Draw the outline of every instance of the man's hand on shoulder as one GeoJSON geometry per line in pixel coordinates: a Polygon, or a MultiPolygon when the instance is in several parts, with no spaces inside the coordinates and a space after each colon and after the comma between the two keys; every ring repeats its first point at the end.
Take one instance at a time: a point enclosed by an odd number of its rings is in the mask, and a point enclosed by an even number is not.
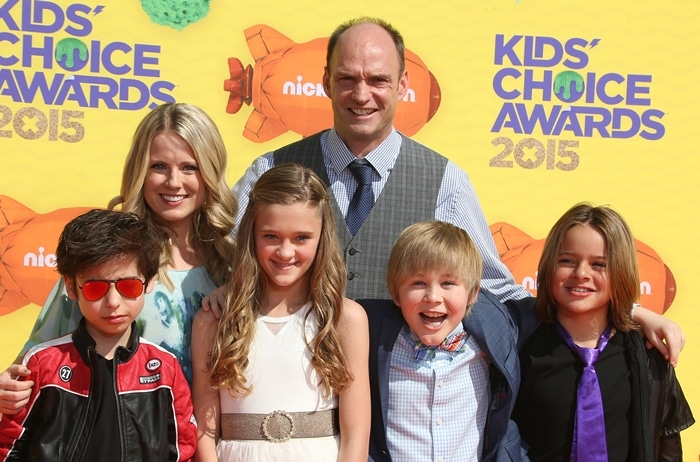
{"type": "Polygon", "coordinates": [[[677,365],[680,353],[685,344],[685,337],[682,330],[679,325],[663,316],[645,308],[640,305],[633,310],[634,320],[641,325],[645,336],[647,340],[647,348],[655,347],[674,368],[677,365]]]}

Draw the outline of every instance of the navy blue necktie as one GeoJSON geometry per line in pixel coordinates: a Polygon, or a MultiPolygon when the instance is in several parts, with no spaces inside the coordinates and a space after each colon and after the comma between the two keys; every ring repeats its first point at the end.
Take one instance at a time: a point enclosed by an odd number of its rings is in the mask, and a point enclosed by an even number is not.
{"type": "Polygon", "coordinates": [[[352,235],[355,235],[372,209],[375,200],[372,188],[372,173],[373,169],[371,165],[365,161],[355,160],[348,165],[358,184],[357,188],[350,202],[346,216],[346,222],[352,235]]]}

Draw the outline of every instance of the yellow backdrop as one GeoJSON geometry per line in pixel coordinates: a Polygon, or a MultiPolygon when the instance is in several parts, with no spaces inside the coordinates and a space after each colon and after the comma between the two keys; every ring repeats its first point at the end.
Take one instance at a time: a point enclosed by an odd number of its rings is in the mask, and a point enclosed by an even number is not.
{"type": "MultiPolygon", "coordinates": [[[[700,345],[696,301],[692,295],[700,252],[695,242],[699,193],[696,179],[695,130],[700,93],[693,78],[700,69],[697,26],[700,21],[699,2],[494,0],[490,1],[356,1],[337,4],[314,0],[237,2],[211,0],[209,13],[192,12],[177,18],[179,26],[157,24],[159,2],[146,0],[79,4],[30,1],[4,1],[0,11],[0,262],[0,342],[0,364],[9,364],[23,343],[38,312],[39,297],[53,281],[51,223],[61,224],[73,207],[103,207],[118,191],[122,164],[135,126],[153,103],[171,100],[196,104],[213,116],[224,136],[230,156],[228,179],[232,185],[256,156],[302,137],[305,129],[300,120],[324,123],[324,96],[318,92],[322,67],[308,65],[317,54],[319,44],[339,22],[363,14],[389,19],[403,34],[408,48],[417,58],[409,76],[416,94],[404,104],[422,113],[401,127],[415,138],[449,157],[469,173],[490,224],[505,223],[532,240],[543,239],[550,226],[570,205],[585,200],[613,206],[626,217],[638,239],[654,253],[646,295],[660,297],[663,301],[642,300],[663,309],[672,301],[665,315],[682,325],[688,340],[677,373],[695,412],[700,415],[699,373],[700,345]],[[232,77],[229,58],[239,58],[241,71],[251,65],[250,105],[226,82],[246,77],[232,77]],[[283,108],[295,95],[300,116],[295,122],[283,108]],[[250,47],[244,32],[256,27],[264,32],[250,47]],[[270,60],[292,68],[289,75],[276,75],[270,60]],[[267,113],[251,117],[257,103],[258,109],[275,107],[279,120],[267,113]],[[264,126],[265,141],[243,133],[264,126]],[[262,91],[266,84],[277,85],[272,95],[262,91]],[[225,112],[229,104],[241,106],[237,113],[225,112]],[[424,100],[439,97],[439,108],[424,100]]],[[[683,433],[686,461],[695,461],[700,451],[700,425],[683,433]]]]}

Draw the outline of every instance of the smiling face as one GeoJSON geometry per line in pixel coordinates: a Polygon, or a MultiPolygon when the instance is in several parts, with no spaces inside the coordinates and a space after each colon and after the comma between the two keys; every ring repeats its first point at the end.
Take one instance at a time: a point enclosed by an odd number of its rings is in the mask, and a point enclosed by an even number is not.
{"type": "Polygon", "coordinates": [[[121,338],[120,344],[126,344],[130,331],[131,324],[143,309],[145,293],[152,291],[152,280],[144,287],[144,291],[137,298],[127,298],[121,295],[114,284],[110,284],[109,288],[106,294],[98,300],[90,301],[84,297],[80,288],[86,281],[97,280],[114,280],[132,278],[144,279],[138,270],[135,258],[118,259],[114,259],[78,275],[74,281],[67,277],[65,281],[69,298],[77,300],[82,314],[86,319],[86,327],[91,336],[99,343],[101,339],[108,339],[121,338]]]}
{"type": "Polygon", "coordinates": [[[206,187],[192,149],[184,139],[172,131],[164,131],[157,134],[151,143],[149,167],[144,181],[143,192],[145,201],[155,214],[172,227],[190,226],[194,212],[201,208],[206,198],[206,187]]]}
{"type": "Polygon", "coordinates": [[[556,266],[551,282],[551,292],[557,304],[558,316],[599,316],[604,320],[607,316],[608,307],[611,297],[611,291],[607,268],[606,245],[604,237],[595,229],[588,225],[577,225],[572,227],[567,231],[562,243],[556,262],[556,266]]]}
{"type": "Polygon", "coordinates": [[[400,307],[404,318],[411,329],[425,345],[439,345],[463,320],[467,311],[467,307],[474,302],[474,295],[470,295],[468,289],[460,279],[440,271],[431,271],[406,278],[399,286],[394,302],[400,307]]]}
{"type": "Polygon", "coordinates": [[[256,256],[268,280],[268,291],[285,292],[293,298],[301,298],[306,296],[309,271],[314,261],[322,229],[322,221],[317,208],[301,203],[287,205],[261,205],[255,220],[254,233],[256,256]]]}
{"type": "Polygon", "coordinates": [[[325,92],[331,97],[334,120],[334,127],[340,137],[356,156],[362,157],[378,146],[391,132],[397,103],[405,94],[408,87],[408,76],[406,71],[400,72],[399,57],[394,42],[386,31],[376,24],[362,23],[351,27],[341,35],[331,57],[329,66],[325,71],[323,79],[325,92]]]}

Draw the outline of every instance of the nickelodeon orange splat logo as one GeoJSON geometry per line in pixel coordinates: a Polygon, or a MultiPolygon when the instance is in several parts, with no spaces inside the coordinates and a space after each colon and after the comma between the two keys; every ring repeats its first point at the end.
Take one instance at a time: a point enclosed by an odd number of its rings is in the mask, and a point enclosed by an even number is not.
{"type": "MultiPolygon", "coordinates": [[[[322,80],[328,38],[319,38],[298,45],[274,29],[264,25],[257,25],[244,30],[248,47],[255,62],[254,69],[250,64],[244,67],[241,61],[234,57],[228,60],[230,78],[224,81],[224,89],[229,95],[226,111],[235,115],[244,105],[253,105],[253,110],[246,123],[243,136],[255,142],[266,142],[291,130],[305,137],[332,126],[333,122],[331,107],[323,88],[322,80]]],[[[438,82],[419,57],[409,50],[405,50],[406,67],[409,75],[409,89],[403,100],[398,104],[394,122],[396,129],[408,136],[417,133],[423,125],[431,119],[438,109],[441,98],[438,82]]]]}
{"type": "MultiPolygon", "coordinates": [[[[544,244],[544,239],[534,239],[508,223],[494,223],[490,228],[501,260],[510,270],[515,278],[515,282],[522,285],[536,296],[537,291],[536,284],[537,268],[544,244]]],[[[643,306],[659,313],[664,313],[670,306],[675,298],[676,290],[676,284],[672,272],[663,262],[659,255],[650,247],[640,241],[635,240],[641,282],[640,287],[641,291],[640,302],[643,306]]]]}
{"type": "Polygon", "coordinates": [[[0,316],[13,312],[31,303],[42,306],[58,278],[55,268],[55,249],[59,236],[67,222],[91,208],[66,208],[43,214],[38,214],[11,198],[0,195],[0,316]]]}

